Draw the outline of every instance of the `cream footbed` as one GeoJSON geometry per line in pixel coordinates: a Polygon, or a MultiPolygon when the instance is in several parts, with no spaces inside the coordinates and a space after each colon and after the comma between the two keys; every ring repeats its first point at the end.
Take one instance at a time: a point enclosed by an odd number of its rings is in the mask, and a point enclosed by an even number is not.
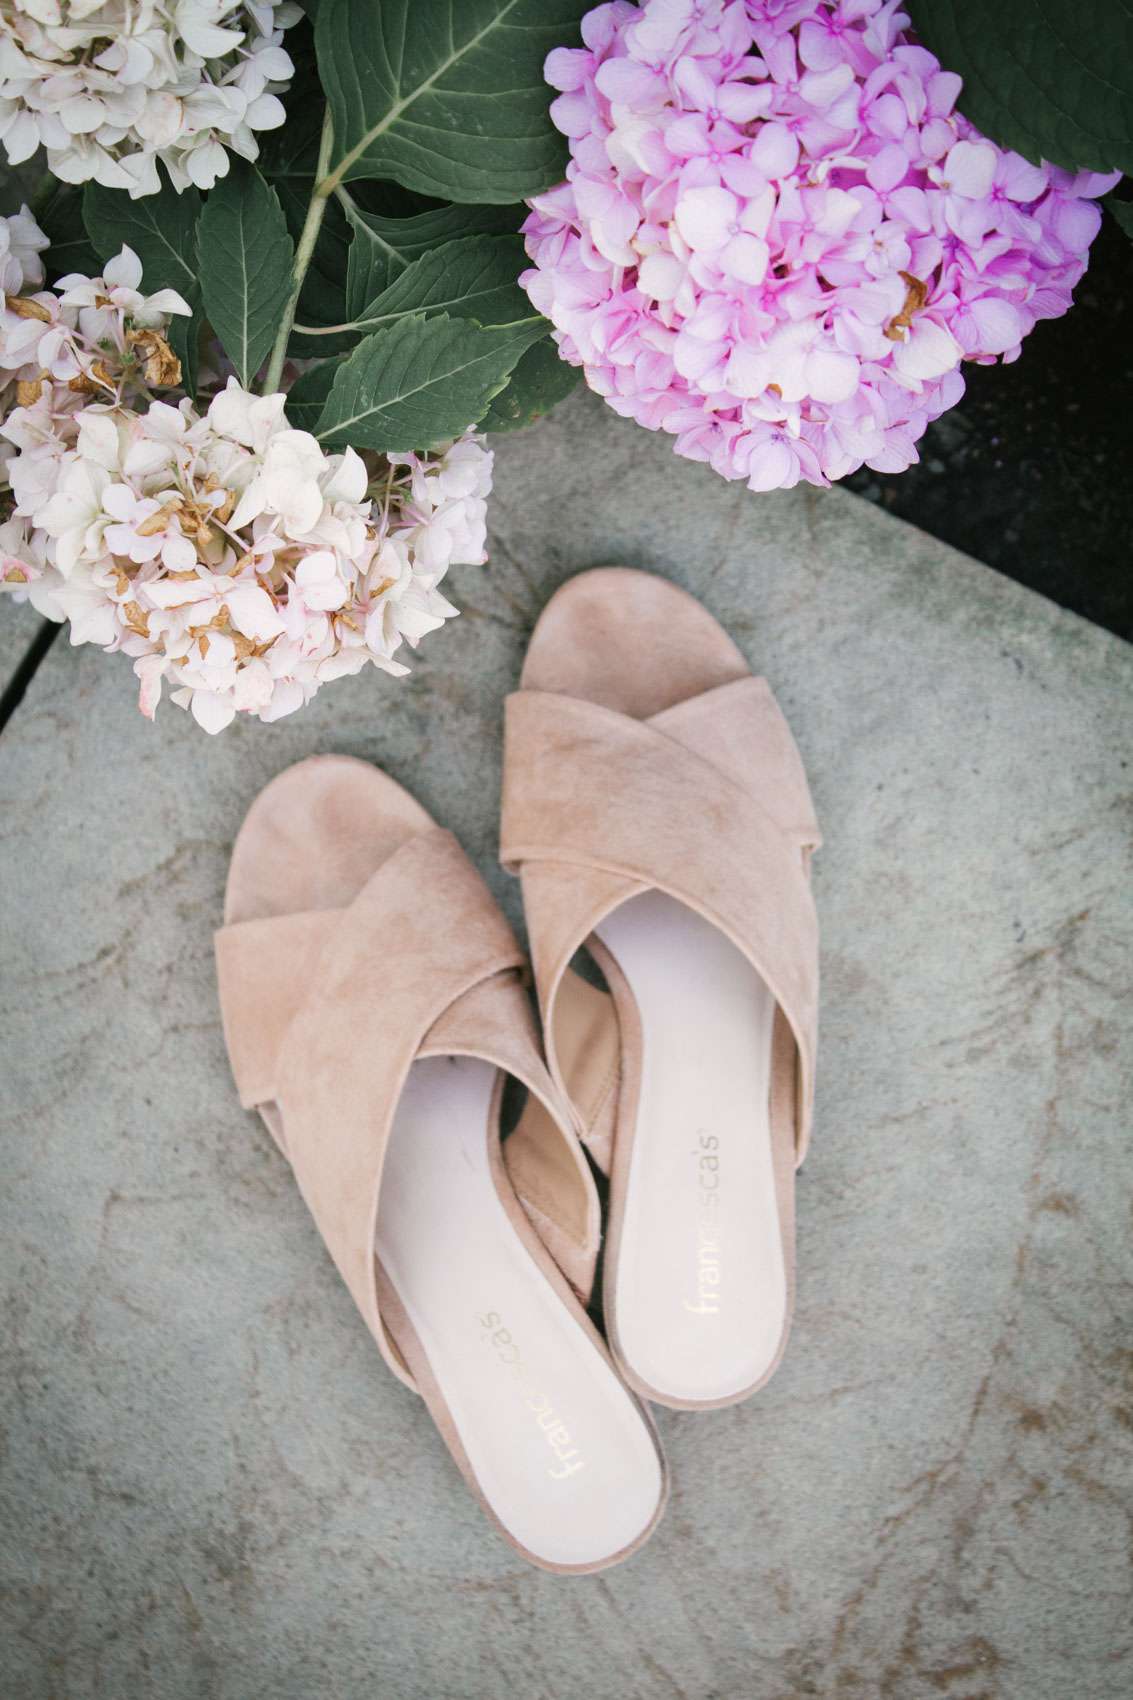
{"type": "Polygon", "coordinates": [[[535,1265],[496,1193],[489,1157],[497,1071],[489,1062],[443,1056],[414,1063],[396,1113],[383,1170],[375,1248],[431,1367],[466,1456],[488,1505],[515,1541],[546,1563],[569,1566],[599,1563],[634,1543],[654,1519],[662,1492],[661,1466],[650,1432],[624,1385],[535,1265]]]}
{"type": "Polygon", "coordinates": [[[746,958],[720,931],[684,904],[655,890],[619,905],[595,930],[613,956],[636,1002],[642,1033],[641,1086],[625,1191],[611,1318],[620,1354],[635,1377],[660,1396],[691,1403],[718,1401],[742,1393],[769,1372],[780,1349],[787,1321],[787,1278],[773,1164],[769,1104],[774,996],[746,958]]]}

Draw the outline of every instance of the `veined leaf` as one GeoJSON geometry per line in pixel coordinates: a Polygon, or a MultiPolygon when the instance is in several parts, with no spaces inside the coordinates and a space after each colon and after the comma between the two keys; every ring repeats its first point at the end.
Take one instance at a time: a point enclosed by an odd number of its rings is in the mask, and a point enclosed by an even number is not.
{"type": "Polygon", "coordinates": [[[95,251],[86,234],[83,218],[83,187],[55,180],[45,203],[37,210],[36,221],[51,244],[42,257],[47,278],[50,282],[76,271],[92,277],[99,275],[104,260],[95,251]]]}
{"type": "Polygon", "coordinates": [[[141,262],[147,292],[172,286],[188,300],[197,286],[196,227],[201,208],[200,193],[193,188],[178,195],[163,176],[161,193],[132,200],[126,191],[111,190],[93,182],[86,184],[83,200],[83,218],[87,234],[102,263],[113,257],[124,243],[134,250],[141,262]]]}
{"type": "Polygon", "coordinates": [[[433,318],[415,317],[386,328],[365,339],[337,371],[315,434],[328,447],[352,446],[380,451],[418,450],[459,435],[481,417],[493,395],[503,388],[527,342],[526,333],[478,327],[469,321],[441,315],[433,318]]]}
{"type": "Polygon", "coordinates": [[[344,336],[357,340],[390,324],[420,312],[431,318],[440,313],[473,320],[478,324],[530,330],[532,337],[541,335],[545,322],[515,281],[525,259],[522,240],[514,236],[478,236],[451,241],[417,259],[353,319],[330,329],[335,341],[344,336]]]}
{"type": "Polygon", "coordinates": [[[519,236],[475,236],[447,242],[414,262],[365,309],[358,322],[363,329],[377,329],[384,322],[421,309],[430,317],[440,312],[471,319],[482,325],[521,325],[534,323],[542,318],[515,280],[525,263],[525,249],[519,236]]]}
{"type": "Polygon", "coordinates": [[[465,236],[516,233],[528,213],[525,205],[485,206],[447,205],[402,218],[379,216],[360,207],[350,191],[342,190],[340,196],[353,239],[350,246],[346,289],[347,317],[357,317],[366,305],[384,291],[403,270],[440,245],[465,236]]]}
{"type": "Polygon", "coordinates": [[[83,219],[90,242],[103,265],[126,245],[136,253],[142,265],[144,290],[151,294],[168,287],[177,290],[193,310],[191,318],[175,314],[170,323],[168,340],[182,363],[183,383],[190,397],[195,391],[197,364],[197,336],[204,316],[197,267],[197,224],[201,209],[200,195],[194,188],[177,195],[163,172],[161,193],[132,200],[126,191],[111,190],[90,181],[83,192],[83,219]]]}
{"type": "Polygon", "coordinates": [[[338,371],[345,362],[345,355],[335,359],[329,359],[302,374],[287,393],[285,410],[288,420],[294,428],[314,432],[338,371]]]}
{"type": "Polygon", "coordinates": [[[547,413],[576,388],[582,377],[582,368],[567,364],[550,335],[543,337],[523,354],[516,366],[507,385],[491,399],[486,412],[478,423],[486,431],[497,432],[523,428],[547,413]]]}
{"type": "Polygon", "coordinates": [[[276,194],[250,162],[233,157],[228,173],[211,192],[199,224],[200,271],[205,311],[242,384],[247,389],[272,346],[290,293],[294,247],[276,194]]]}
{"type": "Polygon", "coordinates": [[[590,0],[380,0],[320,0],[315,31],[320,76],[333,115],[335,142],[330,169],[342,180],[385,176],[424,193],[462,202],[510,202],[538,192],[562,177],[568,150],[549,118],[550,95],[542,74],[543,60],[554,46],[577,43],[577,26],[590,0]]]}
{"type": "Polygon", "coordinates": [[[909,0],[908,8],[917,33],[946,69],[960,74],[964,84],[958,104],[963,114],[992,140],[1038,163],[1042,159],[1071,170],[1133,172],[1133,17],[1123,0],[958,0],[909,0]]]}

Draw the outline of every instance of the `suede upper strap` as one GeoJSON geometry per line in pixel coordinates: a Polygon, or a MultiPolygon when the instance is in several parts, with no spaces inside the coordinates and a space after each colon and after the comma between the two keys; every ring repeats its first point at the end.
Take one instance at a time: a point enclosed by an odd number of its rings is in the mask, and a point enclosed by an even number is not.
{"type": "Polygon", "coordinates": [[[408,1379],[381,1326],[374,1277],[374,1240],[380,1175],[389,1128],[409,1069],[418,1053],[445,1047],[427,1044],[431,1028],[447,1014],[460,1048],[516,1067],[554,1098],[549,1080],[517,1055],[516,1014],[524,999],[516,973],[524,956],[483,882],[450,833],[437,829],[411,838],[382,863],[347,909],[234,924],[217,934],[222,1007],[245,1100],[276,1099],[297,1182],[332,1255],[393,1370],[408,1379]],[[463,1018],[454,1008],[470,993],[476,994],[463,1018]],[[248,1042],[246,1033],[262,1027],[260,1039],[248,1042]]]}
{"type": "Polygon", "coordinates": [[[220,1001],[229,1055],[241,1103],[246,1110],[277,1098],[280,1051],[300,1003],[307,992],[324,946],[342,918],[342,909],[301,912],[236,923],[220,929],[215,936],[220,1001]]]}
{"type": "Polygon", "coordinates": [[[820,841],[798,752],[765,680],[749,678],[730,683],[641,721],[581,698],[524,689],[508,697],[501,858],[522,877],[541,1005],[549,1013],[565,967],[597,923],[619,903],[648,887],[664,890],[705,915],[732,939],[767,981],[790,1025],[799,1051],[799,1157],[805,1148],[811,1117],[817,1024],[819,932],[803,854],[820,841]]]}

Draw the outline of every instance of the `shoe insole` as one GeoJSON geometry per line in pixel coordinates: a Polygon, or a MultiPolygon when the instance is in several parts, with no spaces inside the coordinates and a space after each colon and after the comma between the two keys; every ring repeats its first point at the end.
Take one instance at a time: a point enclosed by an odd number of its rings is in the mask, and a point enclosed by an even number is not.
{"type": "Polygon", "coordinates": [[[497,1194],[489,1163],[489,1125],[497,1070],[485,1061],[455,1057],[423,1059],[413,1065],[397,1111],[383,1171],[375,1249],[424,1350],[482,1493],[498,1519],[519,1544],[547,1563],[578,1566],[608,1559],[629,1545],[650,1525],[662,1493],[661,1469],[651,1433],[626,1388],[535,1263],[497,1194]]]}
{"type": "Polygon", "coordinates": [[[786,1272],[773,1169],[769,1107],[774,997],[757,971],[721,932],[691,909],[661,892],[648,892],[625,902],[595,929],[614,958],[636,1001],[643,1037],[642,1075],[613,1290],[614,1325],[623,1359],[643,1382],[660,1394],[688,1403],[723,1399],[749,1389],[774,1363],[786,1322],[786,1272]]]}

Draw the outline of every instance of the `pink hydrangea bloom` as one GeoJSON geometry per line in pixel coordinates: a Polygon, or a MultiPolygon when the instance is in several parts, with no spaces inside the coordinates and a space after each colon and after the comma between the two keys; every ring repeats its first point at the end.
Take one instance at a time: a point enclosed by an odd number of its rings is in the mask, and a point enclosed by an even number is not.
{"type": "Polygon", "coordinates": [[[533,200],[524,231],[534,268],[521,278],[535,306],[552,320],[561,352],[617,412],[674,435],[676,450],[758,490],[837,479],[863,465],[894,472],[913,463],[924,427],[963,395],[962,361],[1014,360],[1034,323],[1066,312],[1102,215],[1094,200],[1118,179],[1033,165],[985,139],[954,109],[961,82],[914,40],[894,0],[613,0],[585,16],[582,50],[558,49],[548,57],[544,74],[561,93],[550,109],[572,152],[566,182],[533,200]]]}

